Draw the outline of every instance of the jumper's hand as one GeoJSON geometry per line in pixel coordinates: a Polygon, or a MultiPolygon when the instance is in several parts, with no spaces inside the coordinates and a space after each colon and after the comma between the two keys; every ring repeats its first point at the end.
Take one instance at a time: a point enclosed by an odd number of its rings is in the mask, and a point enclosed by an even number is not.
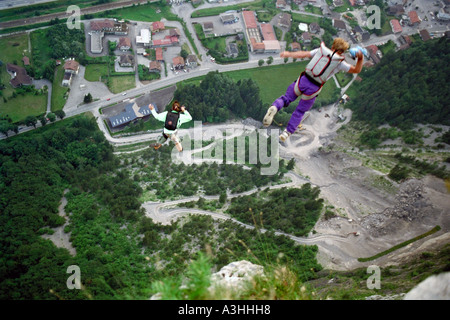
{"type": "Polygon", "coordinates": [[[357,50],[356,57],[359,59],[363,59],[363,54],[361,50],[359,50],[358,52],[357,50]]]}

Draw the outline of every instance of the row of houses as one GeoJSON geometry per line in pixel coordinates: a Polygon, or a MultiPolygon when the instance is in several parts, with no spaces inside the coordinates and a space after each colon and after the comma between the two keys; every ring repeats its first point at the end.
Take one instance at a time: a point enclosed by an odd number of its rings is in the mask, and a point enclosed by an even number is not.
{"type": "Polygon", "coordinates": [[[276,37],[274,30],[271,24],[266,23],[262,23],[258,25],[254,11],[244,11],[242,12],[245,29],[245,33],[250,47],[250,51],[254,53],[278,53],[282,50],[279,42],[276,37]]]}
{"type": "Polygon", "coordinates": [[[174,57],[172,60],[172,68],[175,70],[181,70],[187,68],[185,67],[194,68],[198,66],[198,61],[196,55],[191,55],[186,56],[186,59],[180,56],[174,57]]]}

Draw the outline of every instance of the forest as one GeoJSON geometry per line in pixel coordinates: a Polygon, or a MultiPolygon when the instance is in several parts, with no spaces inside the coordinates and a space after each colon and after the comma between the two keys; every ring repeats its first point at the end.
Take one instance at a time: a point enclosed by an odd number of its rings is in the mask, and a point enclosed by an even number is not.
{"type": "Polygon", "coordinates": [[[227,211],[233,217],[245,223],[254,224],[260,228],[265,228],[269,230],[280,231],[297,236],[307,236],[317,222],[323,207],[323,199],[318,198],[320,191],[318,187],[313,187],[308,182],[300,188],[284,188],[271,191],[265,190],[256,195],[242,196],[232,199],[230,206],[227,211]]]}
{"type": "Polygon", "coordinates": [[[263,117],[267,107],[263,107],[259,92],[259,86],[251,79],[246,79],[235,82],[227,75],[217,71],[208,73],[199,85],[187,84],[181,86],[174,92],[174,99],[181,101],[189,108],[189,106],[195,106],[191,112],[192,118],[206,122],[223,122],[234,117],[241,118],[251,117],[255,119],[259,119],[263,117]]]}
{"type": "MultiPolygon", "coordinates": [[[[153,223],[152,219],[146,217],[139,200],[143,190],[134,177],[140,172],[133,172],[113,153],[113,149],[98,129],[94,118],[83,115],[64,120],[0,142],[0,248],[0,299],[56,299],[147,299],[155,293],[152,284],[166,277],[180,276],[186,271],[190,261],[201,251],[208,251],[215,269],[234,261],[244,259],[267,266],[275,264],[281,252],[284,257],[280,263],[288,265],[303,282],[314,277],[321,267],[316,260],[317,246],[297,246],[291,239],[268,232],[262,234],[256,230],[248,230],[229,221],[215,221],[209,217],[192,216],[168,226],[153,223]],[[64,195],[68,201],[64,211],[69,217],[64,232],[69,234],[71,245],[76,249],[76,255],[72,256],[67,249],[59,248],[40,235],[53,232],[64,225],[66,219],[58,214],[58,207],[64,195]],[[66,285],[68,277],[67,268],[72,265],[80,266],[82,290],[69,290],[66,285]]],[[[234,172],[236,168],[204,165],[201,179],[215,170],[225,177],[228,169],[234,174],[228,183],[241,183],[235,179],[244,172],[234,172]]],[[[164,157],[164,152],[152,152],[164,157]]],[[[147,165],[152,165],[152,160],[148,159],[147,165]]]]}
{"type": "Polygon", "coordinates": [[[386,54],[378,65],[372,68],[363,70],[360,74],[363,81],[356,83],[356,93],[347,106],[353,110],[355,119],[364,121],[374,126],[378,126],[386,123],[404,130],[410,129],[417,123],[450,125],[450,108],[448,108],[448,92],[450,92],[450,48],[447,38],[443,37],[425,42],[419,41],[413,42],[409,49],[399,51],[386,54]]]}
{"type": "Polygon", "coordinates": [[[65,27],[63,28],[59,25],[54,25],[48,28],[36,30],[31,33],[31,36],[33,48],[33,66],[27,66],[27,72],[34,78],[39,79],[43,77],[53,82],[56,63],[57,59],[63,60],[65,58],[73,58],[82,64],[86,64],[85,42],[84,25],[81,24],[81,29],[70,29],[65,27]]]}
{"type": "Polygon", "coordinates": [[[248,191],[254,188],[259,188],[273,184],[281,183],[287,170],[284,160],[279,161],[279,169],[276,174],[270,175],[261,175],[261,165],[257,164],[249,168],[245,168],[241,165],[219,163],[213,162],[209,164],[207,163],[187,165],[183,163],[171,166],[166,165],[171,161],[171,153],[173,146],[162,146],[156,153],[151,149],[144,150],[138,154],[132,156],[128,155],[119,157],[122,161],[123,165],[132,177],[134,181],[139,183],[145,194],[153,194],[156,199],[161,200],[174,199],[202,194],[207,195],[219,195],[228,191],[231,193],[238,193],[248,191]]]}

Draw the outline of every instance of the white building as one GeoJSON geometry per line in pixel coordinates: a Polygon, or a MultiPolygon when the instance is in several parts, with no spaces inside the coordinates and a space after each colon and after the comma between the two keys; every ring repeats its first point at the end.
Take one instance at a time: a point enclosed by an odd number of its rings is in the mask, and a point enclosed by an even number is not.
{"type": "Polygon", "coordinates": [[[300,31],[303,32],[308,32],[308,25],[305,23],[299,23],[299,27],[298,25],[300,31]]]}
{"type": "Polygon", "coordinates": [[[151,34],[149,29],[141,29],[140,31],[140,35],[138,36],[136,36],[136,41],[137,45],[142,45],[145,47],[149,47],[151,43],[151,34]]]}

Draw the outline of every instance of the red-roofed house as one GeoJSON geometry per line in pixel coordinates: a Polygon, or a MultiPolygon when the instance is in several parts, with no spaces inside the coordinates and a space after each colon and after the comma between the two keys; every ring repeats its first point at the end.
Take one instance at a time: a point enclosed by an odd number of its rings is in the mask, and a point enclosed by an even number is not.
{"type": "Polygon", "coordinates": [[[245,26],[247,29],[250,28],[257,28],[257,24],[256,20],[255,13],[254,11],[243,11],[242,13],[244,21],[245,26]]]}
{"type": "Polygon", "coordinates": [[[376,45],[370,45],[365,48],[370,52],[368,53],[371,53],[376,54],[379,49],[378,48],[376,45]]]}
{"type": "Polygon", "coordinates": [[[125,51],[129,50],[131,47],[131,40],[127,37],[121,37],[117,46],[120,50],[125,51]]]}
{"type": "Polygon", "coordinates": [[[106,19],[102,21],[91,21],[90,23],[90,27],[91,31],[98,32],[108,32],[112,33],[114,30],[114,21],[106,19]]]}
{"type": "Polygon", "coordinates": [[[65,72],[68,72],[74,74],[78,74],[79,68],[79,64],[77,61],[70,59],[65,62],[64,67],[65,72]]]}
{"type": "Polygon", "coordinates": [[[157,21],[152,23],[150,28],[152,32],[159,32],[163,30],[165,30],[165,26],[163,22],[159,21],[157,21]]]}
{"type": "Polygon", "coordinates": [[[179,38],[175,36],[172,36],[168,35],[167,37],[166,35],[164,39],[170,40],[173,45],[174,43],[174,45],[178,43],[179,43],[179,38]]]}
{"type": "Polygon", "coordinates": [[[174,57],[172,61],[173,63],[173,68],[176,69],[183,69],[185,65],[185,62],[183,57],[179,56],[175,57],[174,57]]]}
{"type": "Polygon", "coordinates": [[[161,63],[158,61],[151,61],[149,65],[149,72],[160,73],[161,73],[162,69],[161,63]]]}
{"type": "Polygon", "coordinates": [[[276,8],[280,9],[284,9],[285,8],[287,4],[285,0],[276,0],[276,8]]]}
{"type": "Polygon", "coordinates": [[[263,39],[266,40],[277,40],[274,30],[272,25],[268,23],[264,23],[260,25],[263,39]]]}
{"type": "Polygon", "coordinates": [[[258,53],[263,53],[265,49],[264,43],[262,42],[257,42],[255,38],[250,38],[251,45],[253,53],[254,52],[258,53]]]}
{"type": "Polygon", "coordinates": [[[32,79],[27,73],[25,69],[26,68],[20,67],[18,66],[13,64],[7,63],[7,70],[13,77],[10,82],[11,85],[15,88],[25,85],[31,85],[32,83],[32,79]]]}
{"type": "Polygon", "coordinates": [[[390,23],[393,33],[398,33],[402,32],[402,28],[398,20],[394,19],[393,19],[389,21],[391,22],[390,23]]]}
{"type": "Polygon", "coordinates": [[[373,62],[375,64],[379,63],[381,59],[382,55],[381,51],[380,51],[376,45],[371,45],[366,47],[367,51],[368,50],[369,55],[373,62]]]}
{"type": "Polygon", "coordinates": [[[290,45],[292,51],[299,51],[301,48],[300,44],[297,42],[292,42],[290,45]]]}
{"type": "Polygon", "coordinates": [[[409,15],[410,23],[411,26],[416,26],[420,24],[421,20],[420,20],[416,11],[411,11],[407,14],[409,15]]]}
{"type": "Polygon", "coordinates": [[[152,40],[152,47],[167,47],[172,45],[172,43],[170,39],[158,39],[156,40],[152,40]]]}
{"type": "Polygon", "coordinates": [[[156,53],[156,61],[158,61],[163,62],[164,60],[163,55],[163,51],[161,47],[159,47],[155,49],[156,53]]]}

